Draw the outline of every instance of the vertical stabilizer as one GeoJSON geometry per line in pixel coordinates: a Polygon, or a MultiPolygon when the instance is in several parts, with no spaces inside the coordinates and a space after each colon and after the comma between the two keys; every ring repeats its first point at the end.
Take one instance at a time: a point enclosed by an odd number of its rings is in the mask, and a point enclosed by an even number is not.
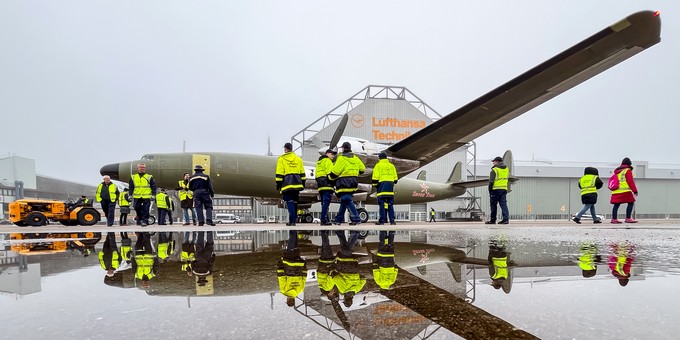
{"type": "Polygon", "coordinates": [[[462,180],[462,164],[461,162],[457,162],[454,167],[446,183],[454,183],[461,182],[462,180]]]}
{"type": "Polygon", "coordinates": [[[511,178],[514,174],[513,175],[514,166],[514,162],[511,150],[507,150],[503,155],[503,161],[507,166],[509,170],[509,174],[511,178]]]}
{"type": "Polygon", "coordinates": [[[504,153],[503,157],[503,161],[506,165],[508,167],[509,173],[508,192],[512,192],[512,184],[518,179],[514,177],[514,162],[513,158],[512,153],[509,149],[504,153]]]}

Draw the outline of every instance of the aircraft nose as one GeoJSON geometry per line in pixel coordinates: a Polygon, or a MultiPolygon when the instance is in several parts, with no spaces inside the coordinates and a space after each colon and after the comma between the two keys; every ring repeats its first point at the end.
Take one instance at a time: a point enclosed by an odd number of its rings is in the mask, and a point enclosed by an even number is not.
{"type": "Polygon", "coordinates": [[[100,173],[102,176],[109,175],[111,179],[115,180],[119,180],[119,163],[112,163],[114,164],[109,164],[104,166],[100,169],[100,173]]]}

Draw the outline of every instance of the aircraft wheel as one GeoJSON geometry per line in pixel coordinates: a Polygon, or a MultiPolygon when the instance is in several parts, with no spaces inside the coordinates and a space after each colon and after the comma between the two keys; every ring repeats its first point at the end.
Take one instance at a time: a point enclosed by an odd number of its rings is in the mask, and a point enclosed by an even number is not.
{"type": "Polygon", "coordinates": [[[309,214],[305,214],[307,215],[303,215],[303,222],[306,223],[312,223],[313,221],[313,216],[309,214]]]}
{"type": "Polygon", "coordinates": [[[34,226],[34,227],[46,225],[47,223],[47,218],[41,213],[37,212],[33,212],[33,213],[28,214],[26,218],[26,224],[30,226],[34,226]]]}
{"type": "Polygon", "coordinates": [[[150,215],[148,219],[148,225],[152,225],[156,223],[156,217],[152,215],[150,215]]]}
{"type": "Polygon", "coordinates": [[[100,218],[100,213],[93,208],[86,207],[81,209],[77,214],[77,220],[80,225],[90,226],[95,224],[99,222],[100,218]]]}
{"type": "Polygon", "coordinates": [[[366,238],[368,235],[369,231],[367,230],[362,230],[359,232],[359,236],[358,238],[362,240],[366,238]]]}
{"type": "Polygon", "coordinates": [[[369,219],[369,215],[365,208],[359,208],[358,211],[361,222],[362,223],[366,223],[369,219]]]}

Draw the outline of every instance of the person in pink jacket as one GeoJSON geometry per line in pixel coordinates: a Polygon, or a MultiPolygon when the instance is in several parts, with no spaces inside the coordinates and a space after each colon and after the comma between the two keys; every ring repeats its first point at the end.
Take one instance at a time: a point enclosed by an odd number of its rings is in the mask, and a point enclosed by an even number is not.
{"type": "Polygon", "coordinates": [[[612,191],[610,202],[613,206],[611,223],[616,224],[624,222],[619,221],[617,215],[619,207],[622,203],[627,203],[625,223],[637,223],[638,221],[632,218],[632,213],[636,196],[638,195],[638,190],[634,181],[633,169],[631,160],[627,157],[622,160],[621,165],[613,171],[618,176],[619,184],[618,189],[612,191]]]}

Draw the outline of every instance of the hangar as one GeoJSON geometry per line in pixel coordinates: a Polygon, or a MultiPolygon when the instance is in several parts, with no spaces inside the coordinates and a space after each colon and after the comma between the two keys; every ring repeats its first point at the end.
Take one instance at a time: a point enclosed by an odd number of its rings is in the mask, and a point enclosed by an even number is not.
{"type": "MultiPolygon", "coordinates": [[[[369,85],[309,124],[290,138],[297,152],[305,161],[314,162],[319,158],[319,143],[328,144],[339,123],[339,118],[347,112],[349,121],[343,135],[365,140],[365,151],[373,150],[376,144],[391,145],[432,123],[441,117],[439,113],[405,87],[369,85]]],[[[514,161],[514,175],[519,178],[508,197],[511,219],[567,219],[581,208],[580,192],[576,184],[586,166],[596,166],[605,180],[619,164],[615,161],[591,163],[541,160],[514,161]]],[[[680,218],[680,195],[674,194],[680,191],[680,165],[666,164],[650,164],[645,161],[634,161],[636,179],[641,192],[635,212],[637,218],[680,218]]],[[[466,218],[470,216],[469,211],[480,210],[488,217],[489,203],[486,187],[470,189],[465,196],[422,204],[395,205],[397,220],[406,221],[427,221],[427,213],[432,207],[437,213],[437,220],[466,218]]],[[[476,160],[476,150],[473,142],[425,166],[407,177],[417,178],[423,170],[427,180],[442,182],[446,181],[455,162],[461,162],[468,180],[486,178],[491,167],[490,160],[476,160]]],[[[280,220],[285,220],[286,210],[255,204],[254,216],[276,216],[280,220]]],[[[596,209],[598,213],[610,218],[609,190],[602,188],[596,209]]],[[[371,221],[377,220],[377,206],[367,205],[371,221]]],[[[319,214],[321,205],[316,204],[309,210],[316,218],[319,214]]],[[[337,210],[337,204],[331,204],[331,217],[337,210]]]]}
{"type": "MultiPolygon", "coordinates": [[[[442,115],[405,87],[394,86],[368,85],[303,128],[291,138],[296,153],[306,161],[315,163],[320,155],[319,150],[327,147],[344,114],[348,114],[349,121],[342,135],[362,140],[364,152],[373,153],[381,145],[388,146],[401,140],[439,119],[442,115]]],[[[423,204],[395,205],[396,220],[409,221],[424,221],[430,208],[434,208],[443,217],[444,211],[452,211],[470,205],[470,196],[423,204]]],[[[407,177],[415,178],[419,176],[433,182],[446,182],[456,162],[461,162],[463,166],[463,173],[467,172],[468,148],[460,148],[429,164],[407,177]]],[[[255,210],[255,216],[266,216],[274,213],[281,221],[287,215],[286,211],[258,205],[255,210]]],[[[369,213],[369,220],[377,221],[378,209],[376,205],[368,205],[364,207],[369,213]]],[[[320,205],[316,204],[309,210],[316,218],[320,212],[320,205]]],[[[331,204],[331,217],[338,208],[338,204],[331,204]]]]}

